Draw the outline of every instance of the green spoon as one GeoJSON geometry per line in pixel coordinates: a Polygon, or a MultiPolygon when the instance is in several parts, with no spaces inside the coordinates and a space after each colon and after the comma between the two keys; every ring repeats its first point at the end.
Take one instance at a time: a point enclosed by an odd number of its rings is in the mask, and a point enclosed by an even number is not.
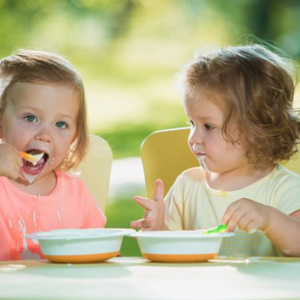
{"type": "Polygon", "coordinates": [[[227,232],[227,224],[225,225],[220,225],[216,227],[210,228],[204,231],[203,234],[207,234],[218,233],[227,232]]]}

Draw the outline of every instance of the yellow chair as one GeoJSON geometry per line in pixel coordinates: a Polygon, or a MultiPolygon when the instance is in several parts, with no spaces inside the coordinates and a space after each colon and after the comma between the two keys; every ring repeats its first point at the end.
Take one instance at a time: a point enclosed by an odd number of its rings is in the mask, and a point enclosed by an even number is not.
{"type": "MultiPolygon", "coordinates": [[[[161,179],[164,181],[165,189],[165,194],[167,193],[177,177],[182,171],[192,167],[199,166],[199,163],[192,153],[188,146],[188,137],[190,129],[188,126],[183,128],[178,128],[156,131],[149,135],[143,142],[141,148],[141,157],[143,165],[147,194],[149,198],[153,198],[155,183],[156,179],[161,179]]],[[[300,158],[298,155],[297,158],[293,158],[283,166],[296,173],[300,174],[300,158]]]]}
{"type": "Polygon", "coordinates": [[[108,195],[110,178],[112,164],[113,160],[113,156],[112,151],[108,143],[102,138],[98,136],[94,135],[90,135],[90,147],[88,153],[84,159],[76,169],[76,172],[79,172],[79,176],[85,183],[88,188],[96,199],[103,212],[105,212],[105,208],[108,195]]]}
{"type": "Polygon", "coordinates": [[[180,173],[185,170],[192,167],[199,166],[197,159],[193,155],[188,146],[188,140],[189,128],[177,128],[175,129],[161,130],[153,132],[143,142],[141,148],[141,156],[144,172],[147,194],[149,198],[153,198],[155,183],[156,179],[162,179],[165,187],[165,194],[166,194],[180,173]]]}

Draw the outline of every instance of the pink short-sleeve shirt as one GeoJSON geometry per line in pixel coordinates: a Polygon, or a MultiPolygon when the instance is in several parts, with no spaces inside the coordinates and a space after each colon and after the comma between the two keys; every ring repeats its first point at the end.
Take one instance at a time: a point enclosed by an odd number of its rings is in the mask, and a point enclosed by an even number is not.
{"type": "Polygon", "coordinates": [[[39,245],[32,240],[25,238],[25,235],[31,233],[39,231],[46,231],[63,228],[74,228],[78,229],[89,228],[103,228],[106,223],[106,217],[99,207],[96,201],[87,188],[81,179],[68,173],[63,173],[56,172],[57,182],[55,189],[47,196],[30,195],[20,190],[16,187],[5,177],[0,177],[0,261],[7,260],[32,259],[43,258],[39,245]]]}

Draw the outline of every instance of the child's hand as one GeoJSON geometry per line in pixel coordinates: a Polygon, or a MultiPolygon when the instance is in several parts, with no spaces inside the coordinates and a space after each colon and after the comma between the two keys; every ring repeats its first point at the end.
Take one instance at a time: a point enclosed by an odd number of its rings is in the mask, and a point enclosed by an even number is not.
{"type": "Polygon", "coordinates": [[[19,153],[11,144],[7,143],[0,143],[0,176],[4,176],[13,179],[17,179],[20,175],[20,168],[22,164],[22,160],[19,154],[19,153]]]}
{"type": "Polygon", "coordinates": [[[166,229],[164,222],[165,207],[164,206],[164,186],[162,180],[157,180],[156,182],[154,196],[153,200],[141,197],[134,197],[134,201],[146,210],[143,218],[139,220],[130,222],[131,228],[140,228],[145,231],[160,230],[166,229]]]}
{"type": "Polygon", "coordinates": [[[270,222],[271,214],[270,207],[266,205],[261,204],[251,200],[243,198],[236,201],[229,205],[223,216],[221,223],[224,224],[228,224],[228,228],[227,228],[229,232],[233,231],[236,226],[238,226],[240,230],[244,230],[249,232],[253,232],[256,230],[261,230],[265,231],[268,227],[270,222]]]}

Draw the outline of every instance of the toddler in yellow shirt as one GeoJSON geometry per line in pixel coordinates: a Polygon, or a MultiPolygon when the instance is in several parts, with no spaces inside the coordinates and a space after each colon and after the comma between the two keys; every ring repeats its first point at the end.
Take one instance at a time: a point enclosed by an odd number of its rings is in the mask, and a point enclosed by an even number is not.
{"type": "Polygon", "coordinates": [[[290,159],[297,151],[297,146],[299,142],[300,124],[298,116],[293,109],[294,86],[293,79],[294,65],[292,61],[260,45],[246,45],[220,49],[206,55],[201,55],[186,66],[181,74],[184,107],[191,124],[191,129],[188,142],[192,151],[199,161],[201,167],[187,170],[180,175],[164,200],[163,184],[161,180],[157,180],[154,201],[137,196],[134,200],[146,210],[143,219],[131,223],[132,227],[144,230],[190,230],[208,228],[227,223],[228,230],[236,233],[232,247],[225,238],[220,250],[220,255],[256,256],[275,255],[300,256],[300,176],[286,170],[279,162],[290,159]]]}

